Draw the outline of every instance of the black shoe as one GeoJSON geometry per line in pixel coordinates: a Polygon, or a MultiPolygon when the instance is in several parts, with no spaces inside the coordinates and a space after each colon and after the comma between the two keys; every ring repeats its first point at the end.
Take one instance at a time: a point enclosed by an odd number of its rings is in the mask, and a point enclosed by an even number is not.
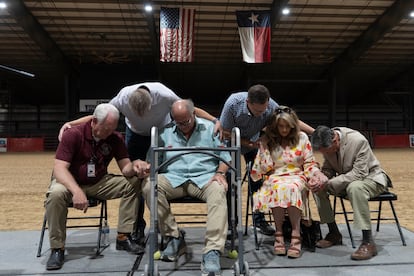
{"type": "Polygon", "coordinates": [[[130,235],[128,235],[126,240],[118,240],[117,238],[116,245],[116,249],[119,250],[124,250],[130,253],[135,254],[140,254],[144,253],[145,249],[140,245],[139,245],[133,241],[130,235]]]}
{"type": "Polygon", "coordinates": [[[135,232],[137,233],[132,234],[132,236],[131,237],[134,242],[140,246],[145,247],[146,243],[145,228],[144,226],[144,228],[140,228],[135,232]]]}
{"type": "Polygon", "coordinates": [[[258,228],[259,232],[260,232],[265,235],[269,236],[273,236],[275,234],[275,230],[270,225],[267,221],[263,220],[258,223],[256,223],[256,228],[258,228]]]}
{"type": "Polygon", "coordinates": [[[60,269],[63,265],[64,261],[64,250],[62,249],[52,249],[51,254],[47,262],[46,267],[47,270],[56,270],[60,269]]]}

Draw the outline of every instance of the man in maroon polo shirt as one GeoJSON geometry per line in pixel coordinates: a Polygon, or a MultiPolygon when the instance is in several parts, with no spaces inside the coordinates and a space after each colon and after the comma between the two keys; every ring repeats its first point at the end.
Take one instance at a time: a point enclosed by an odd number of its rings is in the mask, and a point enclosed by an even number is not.
{"type": "Polygon", "coordinates": [[[136,217],[136,209],[139,199],[141,179],[149,174],[149,164],[139,160],[131,162],[128,156],[127,150],[121,134],[115,131],[117,127],[119,118],[119,111],[112,104],[101,104],[96,107],[92,120],[66,130],[57,149],[54,164],[53,175],[45,203],[49,232],[51,254],[46,266],[47,270],[53,270],[60,269],[64,262],[64,250],[66,235],[66,221],[68,210],[67,206],[72,202],[74,208],[87,212],[88,206],[88,196],[106,200],[110,199],[121,198],[119,209],[118,232],[116,244],[116,250],[124,250],[136,254],[142,253],[144,249],[131,240],[131,235],[136,217]],[[123,175],[108,174],[107,167],[114,157],[123,175]]]}

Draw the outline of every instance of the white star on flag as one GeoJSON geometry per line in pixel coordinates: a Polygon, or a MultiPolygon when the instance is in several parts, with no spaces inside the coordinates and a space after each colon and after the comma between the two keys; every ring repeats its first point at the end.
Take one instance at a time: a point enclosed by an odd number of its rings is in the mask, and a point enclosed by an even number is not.
{"type": "Polygon", "coordinates": [[[244,61],[248,63],[260,63],[271,62],[271,53],[270,49],[271,33],[271,10],[250,10],[248,11],[236,11],[236,15],[240,39],[241,48],[244,61]]]}
{"type": "Polygon", "coordinates": [[[258,16],[260,15],[256,14],[256,15],[253,13],[252,12],[250,17],[247,18],[253,23],[250,24],[254,25],[254,23],[259,23],[258,16]]]}

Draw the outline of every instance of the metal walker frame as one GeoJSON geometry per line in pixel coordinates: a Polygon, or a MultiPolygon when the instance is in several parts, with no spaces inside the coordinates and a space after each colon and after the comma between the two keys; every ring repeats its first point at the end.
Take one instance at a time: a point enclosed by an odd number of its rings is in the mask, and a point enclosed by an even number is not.
{"type": "MultiPolygon", "coordinates": [[[[227,164],[231,174],[231,182],[229,186],[231,193],[231,207],[235,206],[236,202],[235,198],[237,195],[237,217],[242,218],[241,177],[241,155],[240,130],[236,127],[232,129],[231,136],[231,146],[214,148],[206,147],[180,147],[174,148],[158,147],[158,129],[152,126],[151,133],[151,145],[149,154],[151,166],[150,173],[151,194],[150,215],[149,244],[149,263],[145,265],[144,272],[146,276],[160,275],[158,269],[158,265],[154,263],[154,254],[158,249],[158,205],[157,176],[159,171],[165,166],[173,162],[181,156],[193,153],[199,153],[212,156],[227,164]],[[159,153],[167,151],[176,151],[180,153],[166,160],[161,164],[157,166],[158,163],[159,153]],[[229,151],[232,157],[230,163],[224,160],[216,154],[211,151],[229,151]]],[[[248,263],[244,260],[243,231],[242,220],[240,219],[237,225],[238,249],[238,257],[233,267],[235,275],[249,275],[249,268],[248,263]]],[[[231,229],[234,230],[236,225],[236,213],[235,208],[231,208],[231,229]]],[[[233,237],[231,247],[234,248],[234,239],[233,237]]]]}

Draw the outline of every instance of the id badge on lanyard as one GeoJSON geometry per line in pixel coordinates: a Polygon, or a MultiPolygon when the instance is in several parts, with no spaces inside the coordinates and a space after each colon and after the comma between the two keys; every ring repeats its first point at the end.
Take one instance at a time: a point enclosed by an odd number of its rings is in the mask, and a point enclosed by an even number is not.
{"type": "Polygon", "coordinates": [[[90,160],[87,165],[87,177],[96,177],[96,166],[97,158],[95,153],[96,149],[96,143],[94,140],[92,145],[93,147],[92,156],[90,160]]]}
{"type": "Polygon", "coordinates": [[[95,164],[92,159],[91,159],[87,165],[87,177],[96,177],[96,173],[95,164]]]}

